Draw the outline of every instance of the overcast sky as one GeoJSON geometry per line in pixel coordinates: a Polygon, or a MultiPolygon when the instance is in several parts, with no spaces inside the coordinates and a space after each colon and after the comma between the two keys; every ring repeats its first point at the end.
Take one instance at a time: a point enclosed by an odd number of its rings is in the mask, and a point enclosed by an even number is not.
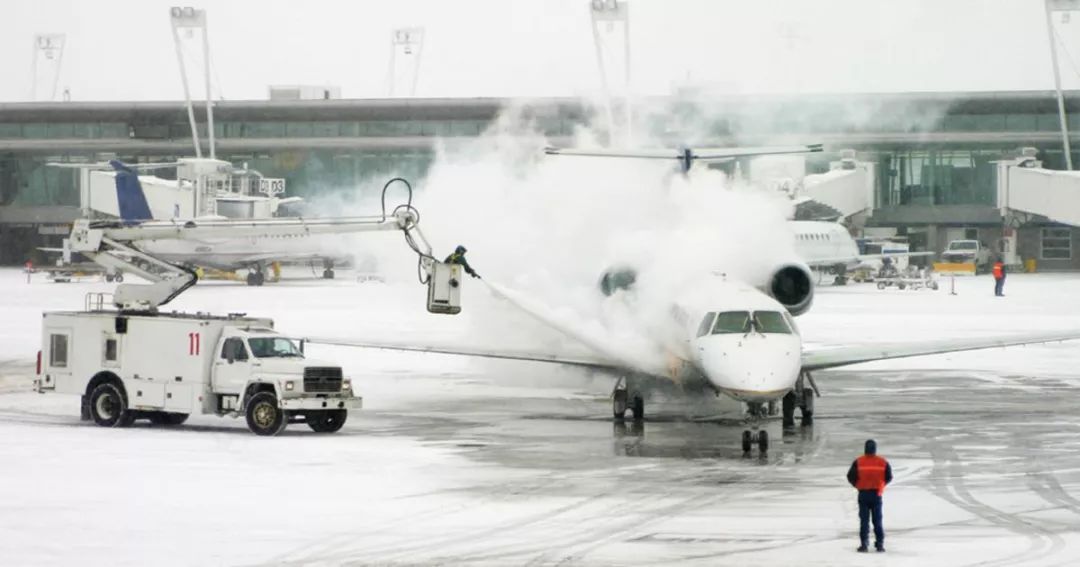
{"type": "MultiPolygon", "coordinates": [[[[638,94],[664,94],[681,84],[705,85],[722,92],[875,92],[1021,90],[1053,88],[1042,0],[631,0],[631,89],[638,94]]],[[[416,25],[426,30],[416,96],[514,96],[597,95],[600,88],[586,0],[214,0],[193,4],[208,11],[211,51],[218,89],[225,99],[264,99],[270,84],[337,84],[346,98],[380,97],[387,93],[391,30],[416,25]]],[[[0,5],[0,102],[30,98],[34,34],[48,31],[68,35],[59,88],[69,87],[73,100],[176,100],[183,96],[169,28],[168,8],[177,0],[4,0],[0,5]]],[[[1079,88],[1080,12],[1068,24],[1056,23],[1066,46],[1061,65],[1066,88],[1079,88]]],[[[621,44],[611,40],[613,67],[622,66],[621,44]]]]}

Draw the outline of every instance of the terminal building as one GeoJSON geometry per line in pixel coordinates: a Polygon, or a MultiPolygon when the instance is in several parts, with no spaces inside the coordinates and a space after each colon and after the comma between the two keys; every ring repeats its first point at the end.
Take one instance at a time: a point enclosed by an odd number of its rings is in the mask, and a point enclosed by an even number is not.
{"type": "MultiPolygon", "coordinates": [[[[825,153],[806,155],[803,174],[821,174],[836,168],[858,169],[863,179],[841,189],[843,196],[806,186],[807,193],[832,205],[856,232],[906,235],[913,249],[939,252],[951,239],[971,238],[998,249],[1004,236],[1012,237],[1015,256],[1036,262],[1040,269],[1080,269],[1080,208],[1080,178],[1067,173],[1055,96],[1050,92],[922,93],[872,95],[730,96],[687,91],[676,96],[635,100],[635,132],[666,145],[720,146],[823,142],[825,153]]],[[[576,99],[398,99],[376,100],[315,99],[214,102],[217,157],[286,180],[288,194],[312,199],[329,192],[376,186],[393,174],[422,182],[439,144],[453,144],[483,135],[508,108],[516,109],[555,144],[566,144],[580,123],[603,121],[601,110],[576,99]]],[[[134,163],[170,161],[194,155],[185,106],[179,102],[0,103],[0,264],[18,264],[38,256],[35,246],[57,245],[73,220],[80,217],[79,170],[47,167],[50,162],[90,163],[113,159],[134,163]]],[[[1080,93],[1070,92],[1065,97],[1068,131],[1080,133],[1080,93]]],[[[196,108],[201,133],[206,134],[205,115],[196,108]]],[[[740,172],[753,171],[754,163],[745,163],[740,172]]],[[[1080,152],[1073,151],[1073,161],[1080,164],[1080,152]]]]}

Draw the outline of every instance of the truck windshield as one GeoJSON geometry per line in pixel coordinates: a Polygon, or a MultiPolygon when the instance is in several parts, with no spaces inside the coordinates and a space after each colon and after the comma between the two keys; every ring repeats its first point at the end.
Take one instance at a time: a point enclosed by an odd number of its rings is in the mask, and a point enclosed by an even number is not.
{"type": "Polygon", "coordinates": [[[960,242],[954,242],[950,243],[949,250],[975,250],[977,247],[977,243],[973,241],[962,241],[960,242]]]}
{"type": "Polygon", "coordinates": [[[253,356],[257,358],[290,357],[304,357],[294,340],[282,337],[269,337],[267,338],[249,338],[248,342],[253,356]]]}

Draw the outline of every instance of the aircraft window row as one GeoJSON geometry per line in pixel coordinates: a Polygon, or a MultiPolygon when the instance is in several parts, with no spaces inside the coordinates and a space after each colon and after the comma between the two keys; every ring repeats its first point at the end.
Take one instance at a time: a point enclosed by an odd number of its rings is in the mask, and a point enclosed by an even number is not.
{"type": "Polygon", "coordinates": [[[756,311],[752,313],[745,311],[731,311],[716,313],[708,313],[702,321],[698,336],[708,334],[707,329],[711,328],[711,334],[744,334],[754,331],[765,334],[792,334],[793,331],[785,314],[777,311],[756,311]]]}
{"type": "Polygon", "coordinates": [[[825,233],[816,233],[814,234],[798,234],[797,237],[800,240],[816,241],[827,240],[832,240],[832,235],[825,233]]]}

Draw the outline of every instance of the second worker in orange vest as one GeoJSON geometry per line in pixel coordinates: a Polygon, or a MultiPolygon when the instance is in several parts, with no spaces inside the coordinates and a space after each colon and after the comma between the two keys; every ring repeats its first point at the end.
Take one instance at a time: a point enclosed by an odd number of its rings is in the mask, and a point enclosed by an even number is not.
{"type": "Polygon", "coordinates": [[[864,454],[853,462],[847,474],[848,482],[858,490],[858,498],[860,525],[860,543],[859,552],[868,552],[869,524],[872,517],[874,527],[875,547],[878,552],[884,552],[884,530],[882,522],[882,498],[885,487],[893,478],[891,466],[886,459],[876,454],[877,448],[876,443],[873,439],[865,441],[864,454]]]}
{"type": "Polygon", "coordinates": [[[1005,282],[1006,272],[1005,266],[1002,260],[999,258],[993,265],[992,271],[995,282],[995,296],[1003,296],[1003,287],[1005,282]]]}

